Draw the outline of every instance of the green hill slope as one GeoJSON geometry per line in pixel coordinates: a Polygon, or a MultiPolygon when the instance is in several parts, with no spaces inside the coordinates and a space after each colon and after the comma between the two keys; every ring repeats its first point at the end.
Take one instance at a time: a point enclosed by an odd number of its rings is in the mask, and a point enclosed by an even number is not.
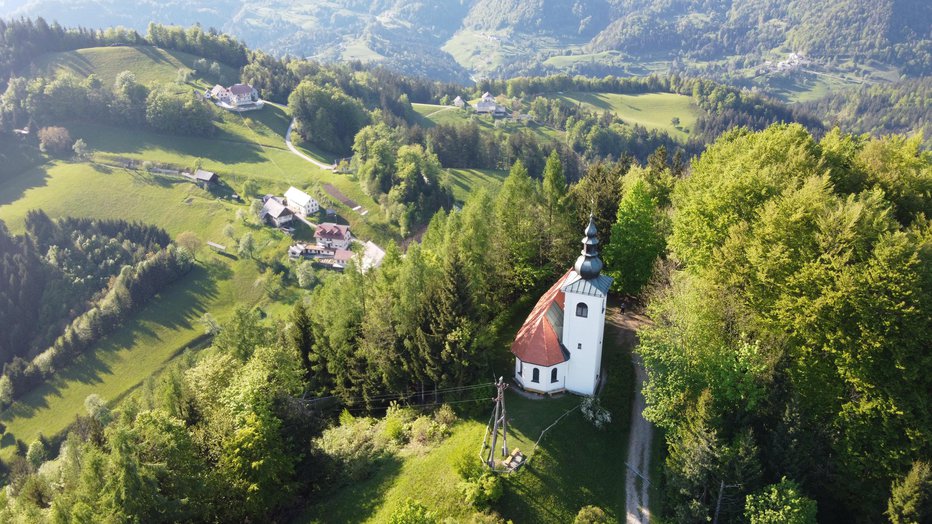
{"type": "MultiPolygon", "coordinates": [[[[46,54],[35,62],[36,72],[49,76],[66,72],[81,77],[86,77],[93,73],[106,85],[112,85],[118,74],[124,71],[132,71],[139,82],[146,84],[154,82],[171,82],[177,78],[179,69],[193,71],[199,57],[186,53],[166,50],[150,46],[117,46],[92,48],[46,54]]],[[[211,80],[216,81],[227,80],[221,83],[234,83],[239,76],[235,69],[220,64],[220,77],[211,80]]]]}

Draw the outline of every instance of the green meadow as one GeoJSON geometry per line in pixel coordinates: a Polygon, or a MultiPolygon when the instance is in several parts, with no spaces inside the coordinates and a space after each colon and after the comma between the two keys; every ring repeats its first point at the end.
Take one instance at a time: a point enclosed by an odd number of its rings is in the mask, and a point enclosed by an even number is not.
{"type": "Polygon", "coordinates": [[[698,110],[693,104],[691,97],[684,95],[669,93],[650,93],[630,95],[609,93],[595,93],[573,92],[553,96],[574,103],[580,103],[594,111],[600,112],[609,111],[630,125],[637,124],[647,128],[667,132],[673,137],[685,141],[698,116],[698,110]],[[674,126],[672,122],[673,117],[679,118],[679,126],[674,126]]]}
{"type": "MultiPolygon", "coordinates": [[[[72,51],[49,53],[36,60],[35,67],[38,72],[47,75],[69,73],[82,78],[94,74],[106,85],[112,85],[119,73],[129,71],[134,73],[138,81],[144,84],[170,82],[176,80],[179,69],[193,70],[198,57],[184,52],[166,50],[151,46],[117,46],[109,47],[86,48],[72,51]]],[[[221,64],[221,77],[229,83],[234,83],[239,77],[238,71],[228,66],[221,64]]]]}

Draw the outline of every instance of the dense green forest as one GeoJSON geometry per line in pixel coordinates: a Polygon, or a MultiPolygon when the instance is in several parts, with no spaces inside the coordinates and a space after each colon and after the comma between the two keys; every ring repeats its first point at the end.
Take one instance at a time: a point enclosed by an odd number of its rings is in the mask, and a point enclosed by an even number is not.
{"type": "Polygon", "coordinates": [[[780,487],[781,478],[797,483],[801,493],[817,502],[820,522],[876,522],[882,520],[893,485],[929,456],[932,426],[928,404],[932,309],[929,214],[932,207],[932,155],[919,149],[918,139],[891,138],[868,140],[834,131],[818,142],[798,126],[776,126],[760,133],[728,132],[706,151],[671,193],[667,262],[650,297],[649,311],[656,324],[642,332],[640,349],[648,374],[646,416],[665,430],[669,454],[665,465],[664,488],[671,518],[679,522],[703,522],[720,510],[720,518],[738,520],[749,511],[744,495],[780,487]]]}
{"type": "Polygon", "coordinates": [[[868,133],[875,135],[922,133],[924,139],[923,146],[928,150],[932,145],[932,77],[924,77],[916,79],[910,79],[891,84],[882,84],[866,86],[853,90],[833,93],[819,100],[803,104],[804,110],[812,114],[823,115],[826,121],[854,133],[868,133]]]}

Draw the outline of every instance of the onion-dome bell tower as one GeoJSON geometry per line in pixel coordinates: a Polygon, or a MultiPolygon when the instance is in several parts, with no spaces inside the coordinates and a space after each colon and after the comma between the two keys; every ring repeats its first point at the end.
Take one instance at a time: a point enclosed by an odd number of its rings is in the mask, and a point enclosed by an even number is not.
{"type": "Polygon", "coordinates": [[[599,256],[597,232],[594,221],[594,217],[591,213],[589,222],[585,232],[585,236],[582,240],[583,248],[580,255],[575,262],[574,269],[578,275],[587,280],[598,277],[600,274],[603,264],[599,256]]]}
{"type": "Polygon", "coordinates": [[[612,281],[611,277],[601,274],[603,263],[599,257],[597,232],[593,216],[591,215],[582,240],[583,248],[561,289],[564,293],[564,312],[562,342],[569,354],[566,389],[575,393],[586,395],[592,395],[596,393],[601,377],[601,360],[607,297],[612,281]]]}

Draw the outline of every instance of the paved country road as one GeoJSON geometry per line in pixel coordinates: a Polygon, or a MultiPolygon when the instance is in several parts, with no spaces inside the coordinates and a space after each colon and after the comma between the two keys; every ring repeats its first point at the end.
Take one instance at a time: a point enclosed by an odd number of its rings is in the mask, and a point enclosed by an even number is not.
{"type": "MultiPolygon", "coordinates": [[[[296,123],[296,119],[293,119],[290,124],[286,132],[285,139],[285,146],[294,154],[322,169],[329,170],[334,170],[334,165],[321,162],[299,151],[294,145],[291,139],[292,133],[296,123]]],[[[265,100],[263,100],[264,103],[286,110],[288,110],[286,106],[265,100]]]]}

